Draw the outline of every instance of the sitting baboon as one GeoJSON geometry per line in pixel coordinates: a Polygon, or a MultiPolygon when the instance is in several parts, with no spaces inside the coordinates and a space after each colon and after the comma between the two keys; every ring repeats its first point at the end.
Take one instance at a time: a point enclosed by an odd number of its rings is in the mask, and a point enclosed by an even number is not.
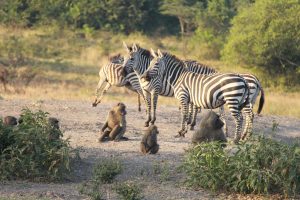
{"type": "Polygon", "coordinates": [[[127,112],[126,111],[126,107],[124,103],[119,103],[111,109],[108,114],[106,121],[101,129],[100,137],[98,138],[99,142],[103,142],[107,136],[110,140],[118,141],[123,140],[128,140],[128,138],[123,136],[126,130],[126,116],[127,112]]]}
{"type": "Polygon", "coordinates": [[[48,140],[58,140],[60,136],[60,132],[59,121],[58,119],[53,117],[49,117],[48,120],[48,122],[52,130],[51,131],[49,134],[48,138],[50,139],[48,140]]]}
{"type": "Polygon", "coordinates": [[[149,153],[150,154],[156,154],[158,152],[159,148],[159,146],[157,142],[157,134],[159,134],[159,132],[156,126],[154,125],[150,125],[145,132],[145,133],[140,144],[140,148],[142,153],[145,154],[149,153]]]}
{"type": "Polygon", "coordinates": [[[3,123],[4,125],[9,126],[13,126],[17,125],[17,118],[12,116],[6,116],[5,118],[4,116],[3,123]]]}
{"type": "Polygon", "coordinates": [[[209,111],[208,113],[204,115],[200,123],[200,129],[194,132],[193,136],[192,137],[192,141],[194,144],[203,142],[218,141],[223,142],[227,142],[227,140],[223,131],[222,128],[224,124],[221,120],[219,115],[212,111],[209,111]]]}

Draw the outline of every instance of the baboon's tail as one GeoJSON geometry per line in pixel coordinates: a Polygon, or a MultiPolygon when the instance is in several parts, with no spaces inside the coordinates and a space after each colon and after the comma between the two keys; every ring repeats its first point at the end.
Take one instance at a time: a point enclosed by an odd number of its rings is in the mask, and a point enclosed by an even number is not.
{"type": "Polygon", "coordinates": [[[259,87],[261,91],[261,97],[260,98],[259,105],[258,109],[257,114],[260,114],[261,110],[262,111],[265,99],[264,96],[264,92],[263,88],[259,85],[259,87]]]}

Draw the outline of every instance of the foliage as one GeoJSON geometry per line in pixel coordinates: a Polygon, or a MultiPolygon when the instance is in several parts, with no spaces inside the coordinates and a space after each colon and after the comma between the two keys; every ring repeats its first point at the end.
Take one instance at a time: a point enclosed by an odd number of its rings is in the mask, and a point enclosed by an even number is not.
{"type": "Polygon", "coordinates": [[[256,193],[261,194],[278,193],[282,193],[287,196],[297,195],[300,190],[300,153],[296,150],[300,146],[296,144],[291,146],[269,139],[262,137],[258,137],[238,145],[235,153],[227,152],[222,149],[221,144],[216,142],[200,144],[189,150],[184,163],[183,168],[187,174],[187,178],[186,182],[191,186],[196,187],[204,187],[215,191],[223,189],[230,191],[245,193],[256,193]]]}
{"type": "Polygon", "coordinates": [[[29,27],[35,25],[49,25],[57,24],[62,27],[66,26],[70,26],[78,28],[89,27],[96,29],[115,31],[127,33],[142,30],[148,26],[144,22],[149,22],[154,15],[159,15],[158,11],[158,1],[142,0],[126,0],[122,1],[116,0],[105,1],[101,0],[92,1],[80,0],[55,0],[57,1],[49,0],[14,0],[10,1],[0,1],[0,22],[5,24],[23,26],[29,27]]]}
{"type": "Polygon", "coordinates": [[[68,141],[60,138],[55,140],[51,139],[51,135],[58,135],[62,136],[62,133],[58,130],[51,127],[47,120],[48,113],[41,111],[33,112],[28,109],[23,109],[21,116],[23,121],[22,123],[15,127],[6,127],[1,120],[0,123],[0,141],[1,145],[0,152],[0,179],[19,179],[42,180],[57,180],[65,178],[71,170],[71,163],[72,159],[75,155],[78,156],[77,151],[71,148],[68,141]]]}
{"type": "Polygon", "coordinates": [[[103,159],[102,161],[95,165],[93,172],[93,179],[95,182],[102,183],[111,183],[115,177],[117,175],[121,173],[122,171],[122,166],[120,162],[121,161],[109,159],[103,159]]]}
{"type": "Polygon", "coordinates": [[[125,200],[139,200],[143,199],[143,196],[141,194],[141,189],[135,183],[128,181],[117,185],[115,188],[116,193],[119,195],[120,199],[125,200]]]}
{"type": "Polygon", "coordinates": [[[29,55],[28,47],[27,44],[24,39],[21,38],[17,36],[8,36],[3,39],[3,41],[0,41],[0,53],[2,54],[2,58],[6,59],[8,65],[16,67],[19,66],[23,65],[27,62],[29,55]]]}
{"type": "Polygon", "coordinates": [[[112,183],[112,182],[116,175],[120,174],[122,171],[122,167],[121,162],[115,159],[103,159],[96,164],[95,163],[91,180],[85,183],[79,188],[79,192],[86,195],[90,197],[94,200],[101,200],[103,195],[100,189],[100,185],[108,183],[112,183]]]}
{"type": "Polygon", "coordinates": [[[253,5],[247,8],[241,9],[237,16],[233,19],[229,37],[223,52],[223,58],[231,62],[242,63],[249,65],[257,65],[264,71],[276,78],[276,75],[283,79],[282,83],[275,83],[291,86],[300,84],[300,32],[298,31],[300,27],[300,20],[294,17],[300,13],[300,3],[296,0],[281,0],[277,1],[271,0],[257,0],[253,5]]]}

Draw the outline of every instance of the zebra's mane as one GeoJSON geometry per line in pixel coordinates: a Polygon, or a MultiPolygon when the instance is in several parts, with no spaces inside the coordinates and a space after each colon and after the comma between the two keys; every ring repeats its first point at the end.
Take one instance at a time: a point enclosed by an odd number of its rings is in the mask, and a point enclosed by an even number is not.
{"type": "Polygon", "coordinates": [[[119,54],[109,57],[109,61],[113,63],[119,64],[123,62],[124,60],[123,56],[120,55],[122,54],[119,54]]]}
{"type": "Polygon", "coordinates": [[[152,58],[152,56],[149,50],[143,48],[138,45],[137,46],[138,50],[142,56],[148,57],[152,58]]]}
{"type": "Polygon", "coordinates": [[[171,54],[167,52],[163,52],[163,56],[165,57],[169,57],[167,58],[171,59],[182,66],[183,67],[185,67],[185,65],[183,61],[174,55],[171,54]]]}

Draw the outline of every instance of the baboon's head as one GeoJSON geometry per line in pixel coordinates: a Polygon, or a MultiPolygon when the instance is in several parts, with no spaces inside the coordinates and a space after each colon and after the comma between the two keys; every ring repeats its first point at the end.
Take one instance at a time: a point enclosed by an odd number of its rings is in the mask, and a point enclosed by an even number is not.
{"type": "Polygon", "coordinates": [[[117,112],[121,114],[123,116],[125,116],[127,114],[126,109],[126,107],[124,103],[118,103],[117,106],[117,112]]]}
{"type": "Polygon", "coordinates": [[[157,126],[153,125],[150,125],[148,129],[151,133],[155,134],[159,134],[159,132],[157,126]]]}
{"type": "Polygon", "coordinates": [[[58,119],[53,117],[49,117],[48,122],[49,123],[51,127],[53,127],[57,129],[59,129],[59,120],[58,119]]]}
{"type": "Polygon", "coordinates": [[[8,126],[13,126],[17,125],[17,118],[16,118],[12,116],[7,116],[5,117],[4,118],[3,123],[8,126]]]}
{"type": "Polygon", "coordinates": [[[220,116],[215,113],[216,112],[210,111],[208,115],[207,123],[209,126],[210,127],[214,129],[221,129],[223,127],[224,123],[220,118],[220,116]]]}

